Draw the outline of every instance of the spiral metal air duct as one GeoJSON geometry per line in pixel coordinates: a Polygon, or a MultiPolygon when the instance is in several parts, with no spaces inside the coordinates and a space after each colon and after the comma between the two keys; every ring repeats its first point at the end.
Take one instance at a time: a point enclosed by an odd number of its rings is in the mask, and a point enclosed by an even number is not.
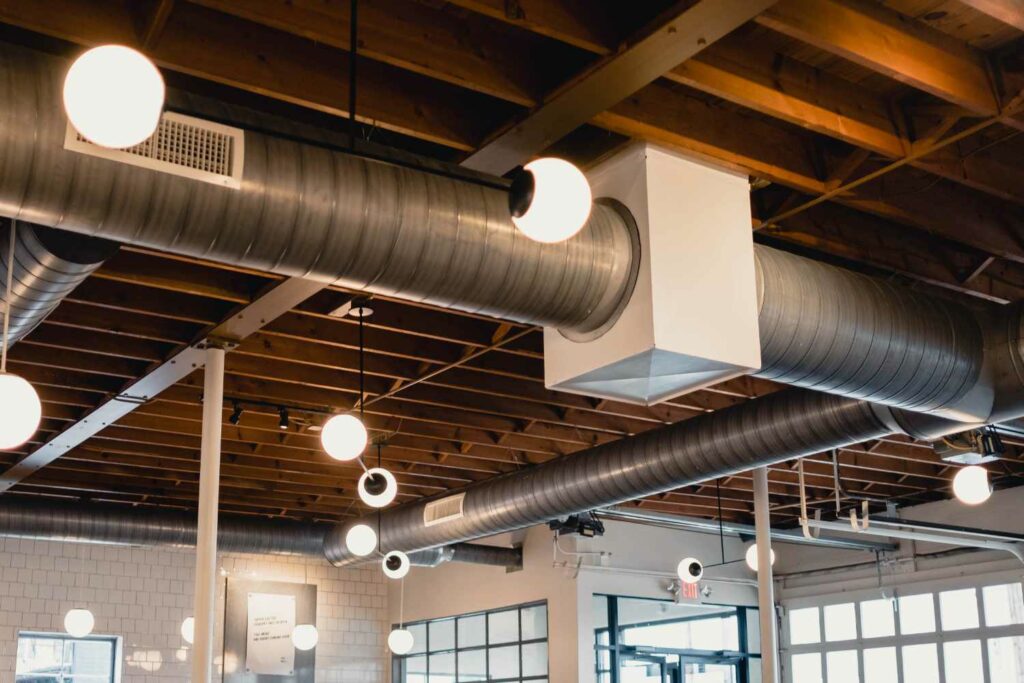
{"type": "MultiPolygon", "coordinates": [[[[127,509],[123,506],[85,505],[5,499],[0,502],[0,536],[40,540],[134,546],[183,548],[195,546],[198,532],[194,513],[151,509],[127,509]]],[[[218,551],[235,553],[307,556],[324,558],[323,540],[331,525],[247,516],[221,515],[218,524],[218,551]]],[[[522,566],[522,549],[462,543],[447,547],[434,548],[409,554],[412,565],[434,567],[449,562],[456,562],[515,568],[522,566]]]]}
{"type": "Polygon", "coordinates": [[[246,132],[244,142],[244,177],[240,190],[65,150],[66,121],[60,96],[66,63],[25,49],[3,44],[0,50],[0,208],[2,214],[66,230],[279,274],[301,277],[462,310],[582,332],[594,331],[613,317],[631,291],[634,256],[633,237],[616,207],[598,203],[580,237],[560,244],[541,244],[523,236],[510,221],[506,191],[253,131],[246,132]]]}
{"type": "MultiPolygon", "coordinates": [[[[68,233],[41,226],[22,223],[18,225],[15,234],[14,265],[10,327],[10,342],[14,343],[27,335],[56,308],[61,301],[105,261],[117,252],[119,245],[115,242],[68,233]]],[[[0,282],[6,284],[11,221],[4,221],[0,228],[0,282]]]]}
{"type": "MultiPolygon", "coordinates": [[[[463,491],[462,518],[428,526],[424,523],[427,501],[419,501],[383,511],[380,516],[380,540],[382,548],[413,551],[515,530],[573,514],[617,504],[718,477],[886,435],[897,430],[889,410],[869,403],[795,388],[611,443],[518,472],[478,483],[463,491]]],[[[325,554],[333,564],[348,564],[353,560],[344,546],[348,524],[335,526],[325,537],[325,554]]]]}

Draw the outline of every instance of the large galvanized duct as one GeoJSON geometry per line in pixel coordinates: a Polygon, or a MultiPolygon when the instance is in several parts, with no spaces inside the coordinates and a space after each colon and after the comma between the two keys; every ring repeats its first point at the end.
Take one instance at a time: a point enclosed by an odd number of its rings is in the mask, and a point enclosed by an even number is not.
{"type": "Polygon", "coordinates": [[[984,357],[982,330],[974,313],[958,303],[914,292],[904,287],[759,245],[755,250],[762,366],[755,374],[766,379],[914,411],[928,412],[962,420],[985,419],[991,409],[990,398],[959,405],[981,378],[984,357]]]}
{"type": "MultiPolygon", "coordinates": [[[[119,249],[119,244],[106,240],[86,237],[27,223],[20,223],[17,227],[15,239],[12,306],[9,331],[12,344],[29,334],[63,299],[119,249]]],[[[0,284],[0,292],[6,285],[11,221],[3,221],[0,225],[0,284]]]]}
{"type": "MultiPolygon", "coordinates": [[[[414,502],[383,511],[379,518],[381,548],[410,551],[450,544],[523,528],[565,516],[617,504],[742,471],[886,435],[897,430],[890,409],[865,402],[799,389],[792,389],[565,457],[522,471],[478,483],[463,491],[462,517],[428,526],[424,523],[426,502],[414,502]]],[[[324,548],[330,562],[341,565],[353,562],[343,542],[349,525],[339,525],[326,534],[324,548]]],[[[362,521],[377,525],[377,515],[362,521]]]]}
{"type": "MultiPolygon", "coordinates": [[[[291,276],[299,276],[581,334],[598,330],[613,320],[630,294],[640,257],[630,219],[612,205],[596,204],[590,223],[577,237],[555,246],[524,239],[510,222],[504,190],[355,156],[328,147],[302,143],[287,135],[246,131],[244,181],[237,190],[67,151],[63,148],[66,126],[60,95],[66,62],[22,48],[0,44],[0,213],[81,233],[291,276]]],[[[970,419],[983,418],[984,408],[964,415],[956,404],[978,380],[982,357],[978,325],[962,307],[804,259],[758,246],[757,256],[764,376],[800,386],[914,410],[970,419]]],[[[207,104],[198,109],[217,112],[217,118],[259,123],[251,111],[207,104]]]]}
{"type": "MultiPolygon", "coordinates": [[[[127,509],[122,506],[84,505],[3,499],[0,503],[0,536],[39,540],[133,546],[186,548],[195,546],[197,527],[195,515],[189,512],[148,509],[127,509]]],[[[324,557],[323,538],[332,525],[221,514],[218,523],[218,550],[223,552],[324,557]]],[[[448,562],[470,563],[514,569],[522,566],[522,549],[462,543],[409,554],[411,565],[435,567],[448,562]]]]}
{"type": "Polygon", "coordinates": [[[506,191],[251,131],[245,132],[244,179],[238,190],[64,150],[67,121],[60,98],[67,62],[6,44],[0,46],[0,214],[81,233],[288,276],[296,276],[463,310],[585,333],[599,328],[615,315],[631,292],[635,239],[617,208],[608,204],[596,204],[587,226],[577,238],[560,244],[540,244],[521,235],[510,221],[506,191]]]}

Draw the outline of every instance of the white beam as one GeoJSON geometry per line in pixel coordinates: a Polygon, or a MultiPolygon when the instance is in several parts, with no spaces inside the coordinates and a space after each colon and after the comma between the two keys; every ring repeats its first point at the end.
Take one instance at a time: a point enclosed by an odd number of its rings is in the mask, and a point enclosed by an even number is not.
{"type": "Polygon", "coordinates": [[[758,595],[761,648],[762,683],[779,683],[778,652],[778,641],[775,608],[773,570],[771,560],[772,547],[771,540],[768,471],[766,467],[759,467],[753,471],[753,486],[758,572],[758,595]]]}
{"type": "Polygon", "coordinates": [[[225,358],[224,348],[211,345],[205,351],[205,366],[198,523],[197,535],[194,608],[194,631],[191,680],[195,683],[211,683],[214,652],[214,638],[216,587],[217,539],[225,358]]]}

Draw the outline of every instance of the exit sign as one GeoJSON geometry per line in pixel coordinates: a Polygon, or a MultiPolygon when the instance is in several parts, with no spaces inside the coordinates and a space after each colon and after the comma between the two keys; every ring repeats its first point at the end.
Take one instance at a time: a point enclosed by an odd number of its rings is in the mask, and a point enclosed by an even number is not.
{"type": "Polygon", "coordinates": [[[680,582],[680,589],[678,595],[678,599],[681,601],[700,601],[700,591],[698,583],[690,583],[680,582]]]}

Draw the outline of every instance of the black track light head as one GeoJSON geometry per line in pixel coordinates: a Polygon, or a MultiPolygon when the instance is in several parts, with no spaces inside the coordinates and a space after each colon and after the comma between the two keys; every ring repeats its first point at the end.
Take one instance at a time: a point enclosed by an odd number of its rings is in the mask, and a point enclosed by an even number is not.
{"type": "Polygon", "coordinates": [[[283,431],[289,429],[289,417],[288,410],[283,407],[279,409],[279,428],[283,431]]]}

